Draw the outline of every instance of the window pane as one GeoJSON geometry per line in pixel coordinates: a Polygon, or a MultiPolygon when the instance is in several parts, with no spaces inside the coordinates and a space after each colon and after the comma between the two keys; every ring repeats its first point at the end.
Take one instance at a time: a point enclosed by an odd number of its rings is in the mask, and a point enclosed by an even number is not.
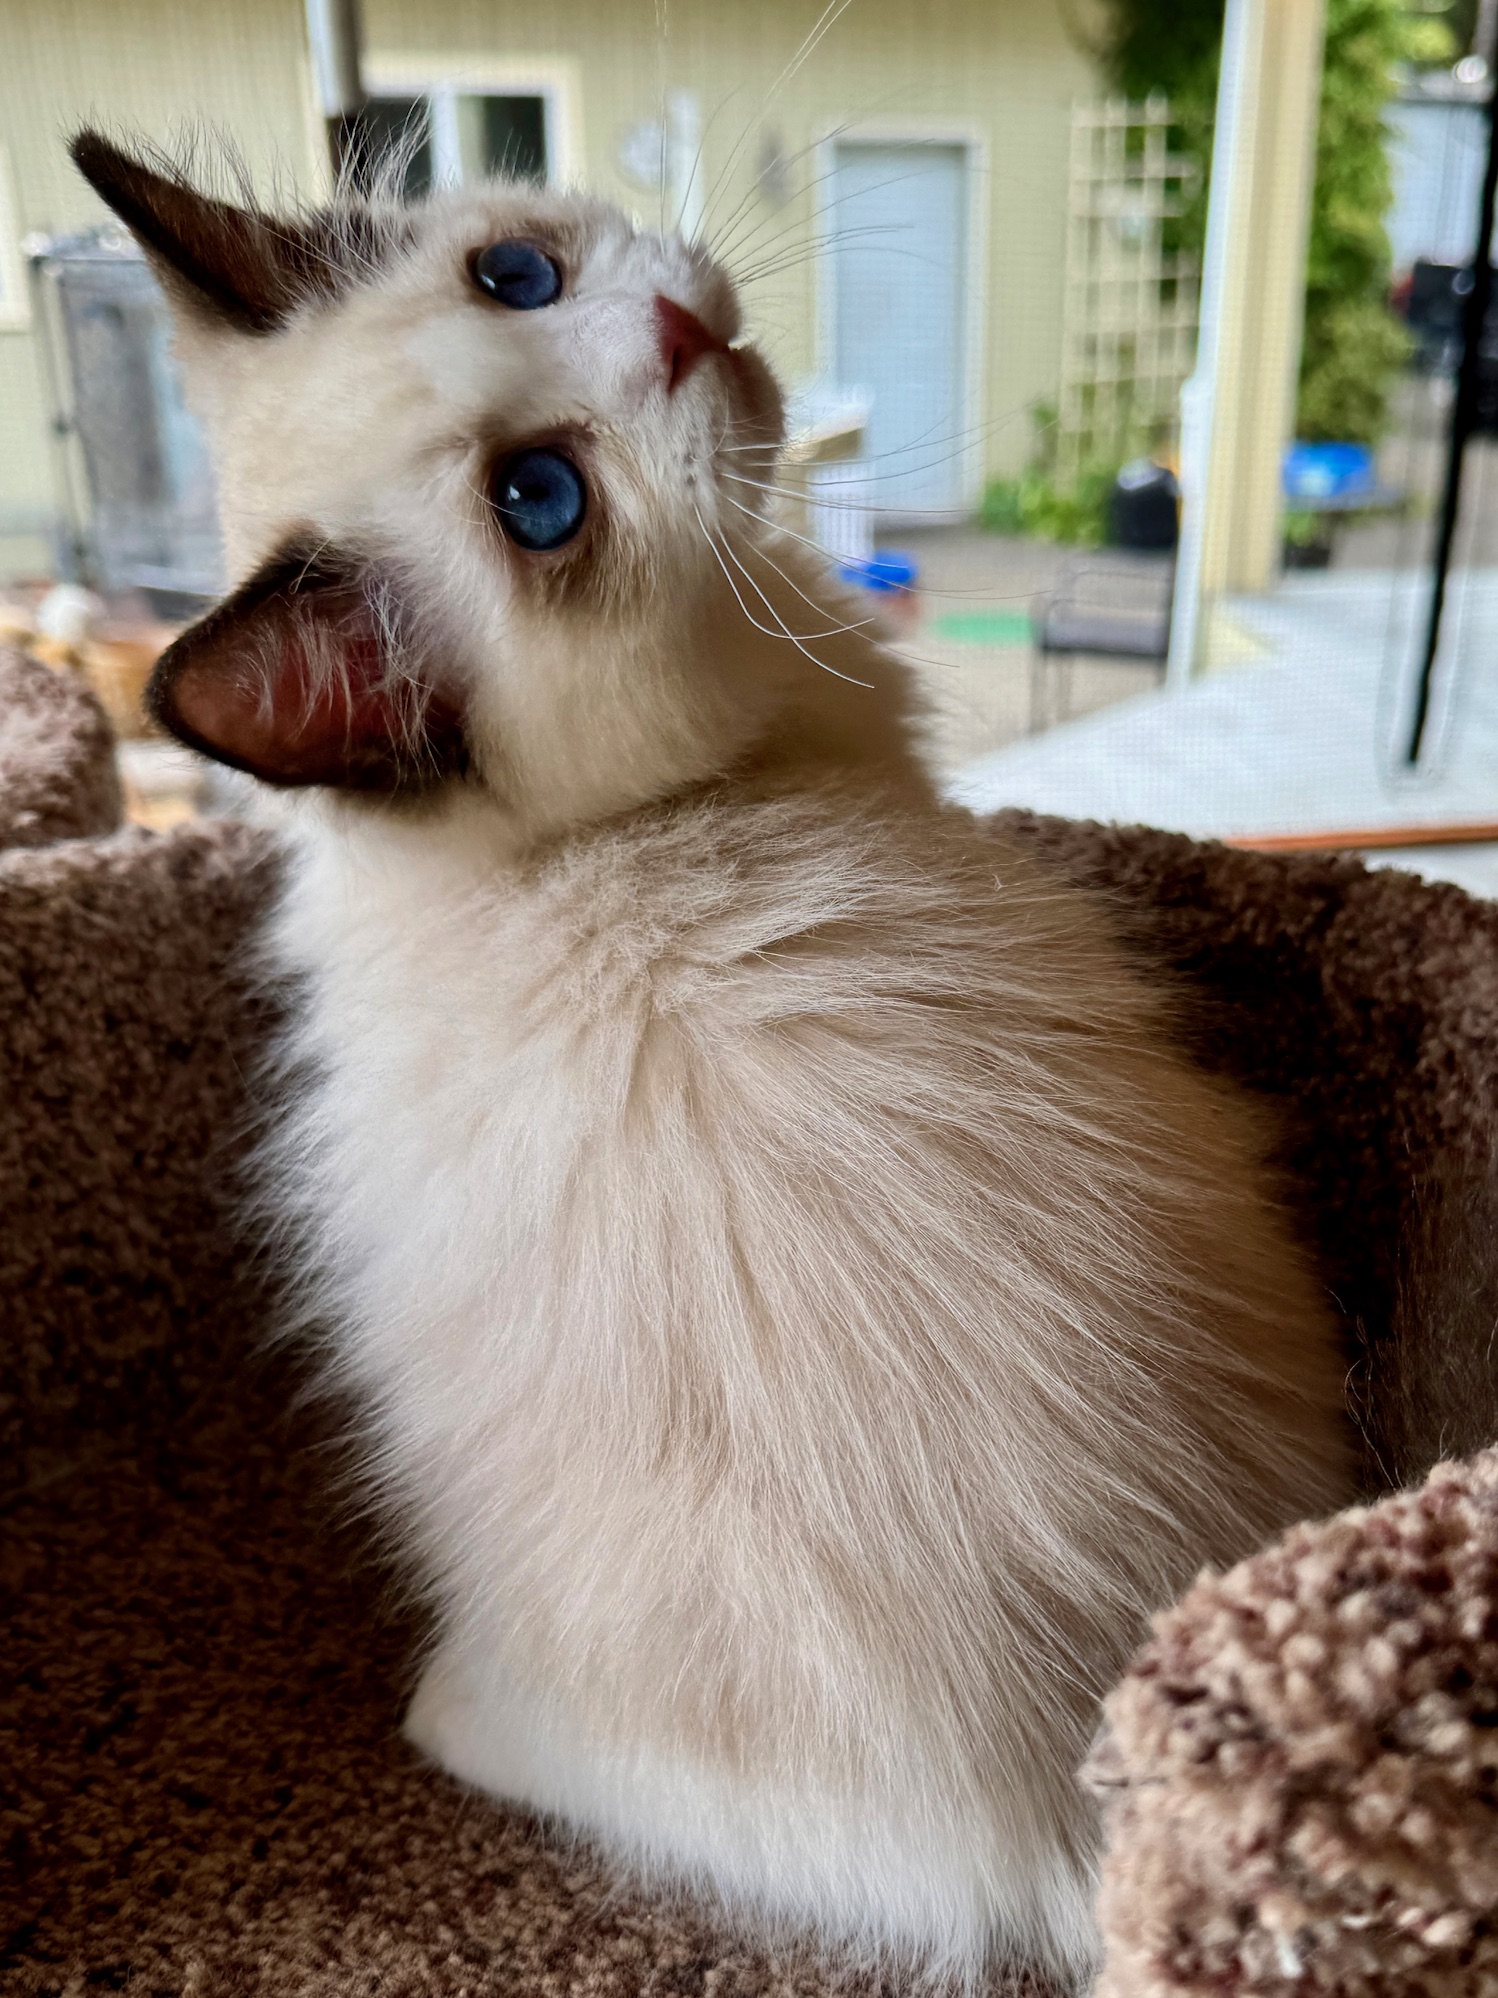
{"type": "Polygon", "coordinates": [[[403,97],[382,97],[369,100],[361,116],[364,154],[359,178],[368,182],[393,154],[405,160],[401,186],[406,201],[416,200],[431,190],[432,170],[429,103],[425,98],[403,97]]]}
{"type": "Polygon", "coordinates": [[[487,96],[482,99],[483,131],[483,172],[543,182],[547,171],[545,140],[544,100],[538,96],[487,96]]]}

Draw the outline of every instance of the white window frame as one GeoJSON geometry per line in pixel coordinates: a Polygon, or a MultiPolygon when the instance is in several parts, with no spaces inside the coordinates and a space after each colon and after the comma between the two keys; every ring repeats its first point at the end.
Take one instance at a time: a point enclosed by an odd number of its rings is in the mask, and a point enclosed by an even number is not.
{"type": "Polygon", "coordinates": [[[476,60],[465,56],[414,56],[378,51],[365,54],[361,65],[363,84],[370,97],[425,98],[431,103],[431,149],[433,184],[453,184],[461,177],[457,145],[456,98],[467,95],[526,96],[542,99],[547,186],[563,187],[583,178],[580,78],[576,62],[564,57],[524,57],[476,60]]]}
{"type": "Polygon", "coordinates": [[[19,221],[9,152],[0,142],[0,331],[24,331],[30,327],[32,318],[26,270],[20,243],[19,221]]]}

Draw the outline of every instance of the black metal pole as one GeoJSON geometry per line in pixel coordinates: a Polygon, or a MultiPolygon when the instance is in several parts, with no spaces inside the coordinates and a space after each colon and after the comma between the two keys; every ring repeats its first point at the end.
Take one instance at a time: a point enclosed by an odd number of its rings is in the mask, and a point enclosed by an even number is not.
{"type": "Polygon", "coordinates": [[[1406,760],[1410,766],[1417,765],[1429,717],[1436,657],[1440,639],[1452,548],[1460,507],[1463,470],[1467,446],[1476,422],[1483,339],[1493,292],[1491,246],[1498,193],[1498,88],[1496,84],[1487,98],[1488,148],[1481,198],[1477,242],[1470,271],[1471,285],[1463,302],[1462,347],[1450,425],[1446,480],[1434,561],[1429,619],[1406,760]]]}

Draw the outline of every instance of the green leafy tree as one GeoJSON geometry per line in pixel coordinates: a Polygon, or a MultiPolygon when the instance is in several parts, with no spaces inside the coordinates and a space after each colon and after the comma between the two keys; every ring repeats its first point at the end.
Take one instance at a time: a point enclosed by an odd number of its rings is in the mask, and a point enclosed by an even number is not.
{"type": "Polygon", "coordinates": [[[1393,94],[1395,65],[1408,53],[1416,23],[1399,0],[1328,0],[1326,46],[1317,138],[1316,181],[1310,223],[1304,329],[1297,415],[1301,437],[1375,443],[1385,427],[1389,388],[1409,353],[1406,331],[1387,306],[1391,254],[1384,219],[1393,197],[1383,110],[1393,94]]]}
{"type": "MultiPolygon", "coordinates": [[[[1449,62],[1468,27],[1464,5],[1428,7],[1405,0],[1327,0],[1326,37],[1308,258],[1304,339],[1296,416],[1299,436],[1375,443],[1386,425],[1389,391],[1408,351],[1404,328],[1386,304],[1391,260],[1384,221],[1392,196],[1384,119],[1399,62],[1449,62]]],[[[1181,147],[1209,164],[1224,7],[1223,0],[1115,0],[1108,63],[1115,86],[1133,98],[1161,89],[1170,97],[1181,147]]],[[[1184,242],[1200,244],[1205,232],[1205,190],[1180,225],[1184,242]]]]}

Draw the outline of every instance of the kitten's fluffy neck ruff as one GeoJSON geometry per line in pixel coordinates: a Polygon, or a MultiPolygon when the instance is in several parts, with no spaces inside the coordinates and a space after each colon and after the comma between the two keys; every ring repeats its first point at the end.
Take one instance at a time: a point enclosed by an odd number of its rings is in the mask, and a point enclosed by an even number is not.
{"type": "MultiPolygon", "coordinates": [[[[870,619],[869,609],[830,584],[822,564],[807,558],[794,539],[759,521],[738,539],[737,553],[763,593],[753,601],[764,624],[777,617],[825,667],[775,631],[757,631],[727,592],[709,593],[691,641],[695,656],[713,661],[710,682],[682,676],[679,659],[645,623],[637,634],[581,641],[588,653],[589,691],[579,694],[571,725],[562,719],[560,696],[547,725],[528,732],[524,763],[496,735],[486,757],[486,801],[510,829],[517,849],[583,832],[601,820],[724,780],[750,797],[835,779],[916,806],[935,807],[934,788],[919,755],[917,702],[908,668],[866,632],[837,628],[870,619]]],[[[541,642],[526,662],[527,678],[548,688],[548,706],[574,670],[565,633],[541,642]]]]}

